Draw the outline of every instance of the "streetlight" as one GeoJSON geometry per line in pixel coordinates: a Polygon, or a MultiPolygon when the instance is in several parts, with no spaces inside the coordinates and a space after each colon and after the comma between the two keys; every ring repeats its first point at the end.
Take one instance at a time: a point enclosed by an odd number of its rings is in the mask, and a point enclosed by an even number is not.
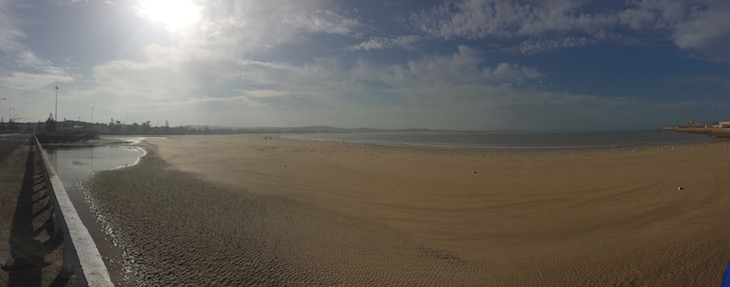
{"type": "Polygon", "coordinates": [[[0,101],[5,100],[7,100],[7,98],[0,98],[0,101]]]}
{"type": "Polygon", "coordinates": [[[58,122],[57,106],[58,92],[59,87],[57,86],[55,86],[55,121],[58,122]]]}
{"type": "Polygon", "coordinates": [[[92,125],[94,123],[93,120],[93,116],[94,108],[92,105],[91,110],[91,121],[92,125]]]}
{"type": "Polygon", "coordinates": [[[14,108],[9,108],[9,117],[8,122],[11,122],[12,120],[11,114],[12,110],[16,109],[14,108]]]}

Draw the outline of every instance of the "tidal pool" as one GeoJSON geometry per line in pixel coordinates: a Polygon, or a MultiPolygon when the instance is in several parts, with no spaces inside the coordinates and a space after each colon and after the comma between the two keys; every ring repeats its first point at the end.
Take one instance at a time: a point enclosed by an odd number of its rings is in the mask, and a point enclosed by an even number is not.
{"type": "Polygon", "coordinates": [[[118,286],[128,285],[132,286],[134,282],[124,282],[122,251],[115,246],[113,238],[106,234],[103,224],[97,220],[87,199],[81,183],[92,176],[96,171],[107,170],[127,167],[136,164],[146,153],[143,149],[126,143],[87,147],[60,147],[48,146],[43,148],[52,166],[60,178],[82,221],[89,231],[97,246],[108,269],[112,280],[118,286]]]}

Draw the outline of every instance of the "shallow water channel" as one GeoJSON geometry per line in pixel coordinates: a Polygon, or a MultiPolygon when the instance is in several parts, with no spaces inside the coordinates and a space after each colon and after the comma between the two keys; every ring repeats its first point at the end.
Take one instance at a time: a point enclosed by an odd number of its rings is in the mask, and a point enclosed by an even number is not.
{"type": "Polygon", "coordinates": [[[115,169],[133,165],[145,154],[144,150],[128,144],[109,144],[109,145],[89,147],[60,147],[48,146],[43,148],[52,166],[61,179],[69,196],[84,224],[88,229],[97,246],[110,273],[112,281],[118,284],[124,282],[122,251],[114,245],[111,238],[105,233],[102,225],[96,219],[85,197],[81,182],[89,178],[97,171],[115,169]]]}

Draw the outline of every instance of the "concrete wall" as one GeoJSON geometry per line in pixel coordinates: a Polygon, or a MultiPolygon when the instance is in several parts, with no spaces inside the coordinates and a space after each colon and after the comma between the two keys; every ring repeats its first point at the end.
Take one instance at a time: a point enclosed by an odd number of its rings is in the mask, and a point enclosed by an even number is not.
{"type": "Polygon", "coordinates": [[[68,273],[76,275],[79,285],[84,286],[114,286],[110,279],[109,273],[103,261],[96,245],[85,226],[82,222],[64,187],[62,182],[54,170],[36,136],[34,136],[34,146],[39,152],[42,157],[42,163],[44,167],[44,176],[48,186],[53,205],[54,219],[53,217],[54,232],[61,232],[63,236],[63,270],[68,273]]]}

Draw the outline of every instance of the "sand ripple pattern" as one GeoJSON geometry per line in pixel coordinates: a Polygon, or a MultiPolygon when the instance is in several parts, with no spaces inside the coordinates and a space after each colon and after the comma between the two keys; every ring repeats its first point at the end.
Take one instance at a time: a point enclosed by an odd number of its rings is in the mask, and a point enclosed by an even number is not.
{"type": "Polygon", "coordinates": [[[718,286],[730,253],[730,146],[726,142],[679,146],[595,150],[511,151],[437,150],[264,139],[248,136],[205,136],[160,140],[147,147],[151,152],[135,167],[99,173],[86,184],[90,205],[123,252],[127,286],[189,285],[196,286],[355,286],[718,286]]]}
{"type": "Polygon", "coordinates": [[[474,268],[465,268],[468,264],[445,252],[411,242],[391,232],[372,232],[355,227],[349,223],[350,219],[316,209],[305,204],[285,199],[224,190],[203,181],[194,175],[172,169],[160,159],[150,154],[140,165],[116,171],[100,172],[86,184],[91,205],[123,251],[127,282],[122,284],[146,286],[175,285],[205,286],[286,285],[389,285],[406,282],[419,285],[465,285],[476,275],[474,268]]]}

